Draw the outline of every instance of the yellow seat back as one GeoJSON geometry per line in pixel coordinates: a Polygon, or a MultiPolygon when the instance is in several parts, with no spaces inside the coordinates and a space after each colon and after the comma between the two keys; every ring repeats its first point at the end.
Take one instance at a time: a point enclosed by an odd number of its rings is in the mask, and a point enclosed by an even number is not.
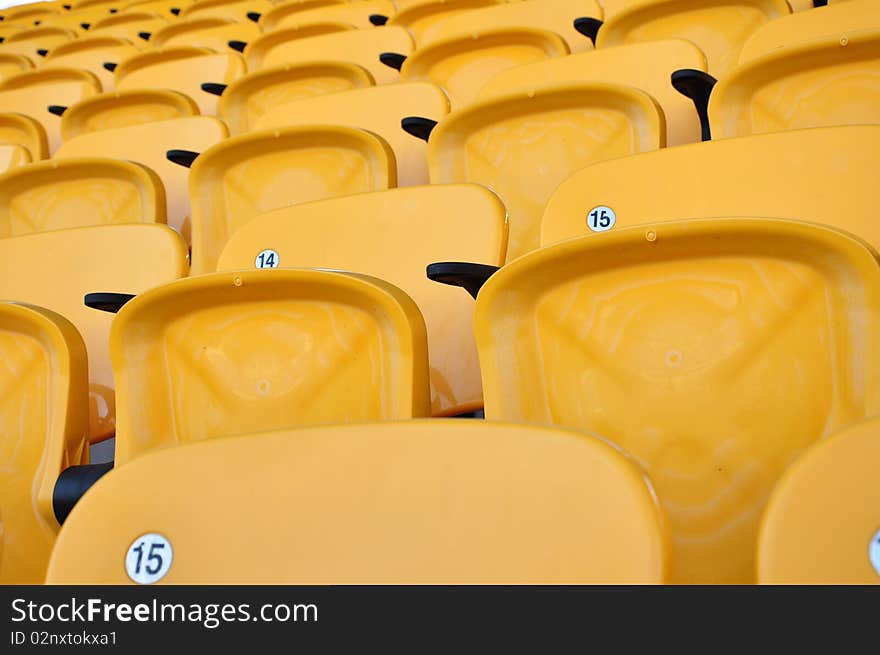
{"type": "Polygon", "coordinates": [[[252,21],[235,22],[225,18],[213,17],[195,17],[188,19],[171,22],[151,35],[149,42],[150,46],[154,48],[193,46],[211,49],[219,53],[229,52],[228,42],[232,40],[238,40],[247,42],[260,37],[260,30],[252,21]]]}
{"type": "Polygon", "coordinates": [[[669,517],[673,537],[674,581],[684,583],[754,583],[754,549],[760,516],[770,492],[789,463],[808,446],[850,422],[878,413],[880,402],[880,268],[875,251],[850,235],[821,226],[777,219],[707,219],[654,224],[575,239],[541,249],[503,267],[482,288],[476,302],[475,329],[483,381],[486,418],[557,425],[587,430],[610,438],[645,465],[669,517]]]}
{"type": "Polygon", "coordinates": [[[688,145],[596,164],[579,171],[560,184],[548,202],[541,224],[541,245],[548,245],[573,237],[607,229],[618,229],[664,219],[696,218],[727,215],[768,216],[817,222],[856,234],[880,250],[880,223],[876,219],[874,200],[878,179],[875,161],[880,145],[880,126],[847,126],[792,131],[688,145]],[[594,212],[606,209],[608,224],[595,224],[594,212]]]}
{"type": "Polygon", "coordinates": [[[278,431],[212,441],[144,456],[102,478],[73,511],[62,530],[50,564],[47,583],[131,583],[123,562],[145,533],[158,533],[170,545],[170,566],[160,583],[384,584],[393,583],[592,583],[615,584],[664,582],[667,572],[667,529],[650,484],[637,465],[617,449],[590,435],[543,427],[440,419],[278,431]],[[135,492],[163,479],[151,495],[135,492]],[[227,525],[230,512],[237,517],[234,531],[227,525]],[[223,549],[205,547],[220,540],[223,549]]]}
{"type": "Polygon", "coordinates": [[[184,20],[195,18],[218,17],[243,23],[250,22],[247,16],[248,12],[262,12],[269,11],[274,5],[267,0],[197,0],[181,9],[180,18],[184,20]]]}
{"type": "Polygon", "coordinates": [[[120,466],[152,450],[214,438],[301,425],[409,418],[430,415],[427,352],[424,322],[414,302],[396,287],[377,279],[351,273],[308,270],[280,269],[224,272],[191,277],[139,295],[120,309],[111,329],[110,348],[117,389],[116,463],[120,466]]]}
{"type": "MultiPolygon", "coordinates": [[[[249,42],[244,52],[250,70],[256,70],[267,67],[264,61],[275,48],[287,49],[293,42],[314,37],[354,30],[354,26],[341,22],[322,20],[315,22],[295,25],[271,31],[249,42]]],[[[303,63],[310,63],[313,59],[301,59],[295,57],[288,61],[280,61],[276,63],[287,63],[295,65],[303,63]]],[[[345,55],[341,52],[327,53],[327,60],[334,61],[342,59],[345,55]]],[[[351,58],[345,59],[352,63],[360,63],[351,58]]]]}
{"type": "Polygon", "coordinates": [[[268,32],[283,29],[289,27],[304,26],[310,23],[330,21],[328,22],[348,24],[360,29],[370,29],[374,26],[369,17],[375,15],[390,17],[396,12],[396,8],[392,0],[359,0],[355,2],[342,2],[325,6],[302,9],[296,9],[298,5],[291,3],[279,4],[270,11],[263,14],[258,22],[263,32],[268,32]]]}
{"type": "Polygon", "coordinates": [[[420,47],[424,44],[423,37],[424,33],[446,18],[459,15],[469,10],[477,9],[505,3],[505,0],[415,0],[404,5],[389,19],[388,25],[404,27],[409,32],[420,47]]]}
{"type": "Polygon", "coordinates": [[[451,114],[434,128],[429,138],[429,168],[431,183],[474,182],[482,184],[497,192],[509,211],[510,231],[507,261],[538,247],[540,220],[545,204],[559,183],[574,172],[594,162],[661,147],[665,144],[665,122],[656,102],[642,91],[626,87],[596,83],[551,85],[534,92],[514,92],[475,103],[451,114]]]}
{"type": "Polygon", "coordinates": [[[280,23],[287,18],[298,24],[297,16],[306,12],[316,15],[319,21],[324,21],[324,11],[356,5],[366,4],[366,0],[359,0],[355,3],[351,3],[346,0],[292,0],[284,2],[277,2],[273,8],[261,14],[259,25],[263,32],[268,32],[283,27],[280,23]]]}
{"type": "Polygon", "coordinates": [[[880,421],[875,418],[848,427],[815,445],[791,465],[775,488],[763,517],[757,551],[758,582],[774,584],[880,584],[880,491],[877,484],[877,472],[880,467],[880,421]]]}
{"type": "Polygon", "coordinates": [[[701,138],[701,127],[693,102],[674,89],[670,82],[671,73],[680,69],[706,70],[706,59],[702,52],[691,43],[679,39],[663,40],[580,53],[546,60],[509,69],[493,77],[481,88],[478,99],[482,100],[514,91],[528,92],[549,84],[602,82],[628,85],[646,92],[660,104],[666,121],[666,141],[669,146],[699,142],[701,138]]]}
{"type": "Polygon", "coordinates": [[[87,365],[85,348],[82,339],[69,321],[52,311],[29,305],[0,301],[0,419],[0,502],[2,557],[0,561],[0,584],[42,584],[50,554],[59,526],[54,514],[52,501],[55,482],[60,472],[69,466],[88,462],[87,365]]]}
{"type": "Polygon", "coordinates": [[[48,54],[43,64],[42,69],[58,67],[86,70],[94,74],[100,80],[103,91],[112,91],[114,84],[113,74],[103,66],[104,62],[116,62],[139,53],[139,49],[125,38],[101,36],[95,37],[90,36],[78,39],[59,45],[48,54]]]}
{"type": "Polygon", "coordinates": [[[90,438],[95,441],[114,435],[115,427],[114,387],[109,358],[109,332],[113,315],[84,306],[84,295],[95,292],[137,293],[186,275],[188,270],[186,246],[173,230],[163,225],[134,224],[92,227],[48,232],[0,240],[0,298],[36,304],[46,307],[68,318],[82,335],[88,349],[90,392],[90,438]]]}
{"type": "Polygon", "coordinates": [[[33,62],[30,58],[23,55],[0,52],[0,82],[20,73],[25,72],[34,68],[33,62]]]}
{"type": "Polygon", "coordinates": [[[425,274],[426,265],[441,261],[461,261],[500,266],[504,260],[507,238],[506,210],[496,196],[481,186],[464,184],[426,186],[367,193],[293,206],[258,215],[232,235],[219,258],[217,270],[233,270],[267,266],[323,268],[354,271],[386,280],[405,291],[418,305],[427,327],[431,371],[432,414],[451,415],[482,409],[482,394],[472,326],[473,301],[463,290],[430,281],[425,274]]]}
{"type": "Polygon", "coordinates": [[[22,30],[6,37],[2,45],[2,51],[11,54],[17,54],[27,57],[33,61],[42,59],[40,50],[50,51],[54,48],[77,37],[74,31],[66,29],[46,26],[22,30]]]}
{"type": "Polygon", "coordinates": [[[48,142],[45,130],[37,120],[23,114],[15,113],[0,113],[0,143],[19,145],[28,151],[31,161],[48,158],[48,142]]]}
{"type": "Polygon", "coordinates": [[[89,31],[90,36],[106,36],[127,39],[133,43],[137,43],[140,39],[139,34],[143,32],[154,34],[163,27],[168,24],[168,20],[155,13],[144,11],[126,11],[109,16],[92,24],[89,31]]]}
{"type": "Polygon", "coordinates": [[[202,116],[188,117],[101,130],[80,135],[66,142],[54,156],[59,160],[82,157],[91,152],[109,158],[126,159],[137,162],[155,172],[159,177],[165,190],[166,215],[168,224],[175,229],[189,242],[191,237],[191,213],[188,190],[189,171],[169,161],[166,156],[168,150],[183,149],[199,152],[206,150],[226,137],[227,131],[223,123],[214,117],[202,116]]]}
{"type": "Polygon", "coordinates": [[[241,134],[253,128],[256,120],[271,109],[295,100],[328,93],[372,86],[374,82],[371,74],[360,65],[339,61],[327,61],[294,65],[288,64],[252,72],[238,79],[225,89],[218,104],[218,112],[233,134],[241,134]]]}
{"type": "Polygon", "coordinates": [[[321,123],[341,125],[367,130],[380,136],[392,147],[397,164],[397,186],[428,184],[427,143],[407,133],[401,128],[401,120],[412,115],[437,121],[442,120],[449,111],[449,100],[442,90],[433,84],[421,82],[402,83],[379,86],[339,93],[325,94],[279,105],[263,114],[254,125],[254,129],[282,128],[321,123]],[[352,113],[352,107],[357,107],[357,111],[352,113]]]}
{"type": "Polygon", "coordinates": [[[230,235],[259,213],[303,202],[389,188],[396,186],[396,166],[393,153],[387,143],[376,135],[353,128],[314,125],[306,127],[259,131],[228,139],[212,147],[197,158],[190,172],[189,182],[192,217],[193,273],[211,272],[215,269],[218,256],[230,235]]]}
{"type": "Polygon", "coordinates": [[[20,145],[10,144],[0,144],[0,173],[4,173],[8,171],[31,163],[30,152],[20,145]]]}

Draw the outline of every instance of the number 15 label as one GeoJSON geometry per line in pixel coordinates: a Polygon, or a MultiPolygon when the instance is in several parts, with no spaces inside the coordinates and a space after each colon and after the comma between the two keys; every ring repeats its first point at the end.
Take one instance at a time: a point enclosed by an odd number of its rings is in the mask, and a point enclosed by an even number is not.
{"type": "Polygon", "coordinates": [[[128,550],[125,561],[126,571],[131,580],[140,584],[151,584],[158,581],[166,575],[171,565],[173,557],[173,551],[170,543],[164,536],[154,533],[147,533],[137,538],[131,545],[128,550]]]}
{"type": "Polygon", "coordinates": [[[587,218],[587,224],[590,229],[595,232],[602,232],[610,230],[615,224],[616,220],[615,212],[609,207],[605,206],[597,206],[588,213],[587,218]]]}

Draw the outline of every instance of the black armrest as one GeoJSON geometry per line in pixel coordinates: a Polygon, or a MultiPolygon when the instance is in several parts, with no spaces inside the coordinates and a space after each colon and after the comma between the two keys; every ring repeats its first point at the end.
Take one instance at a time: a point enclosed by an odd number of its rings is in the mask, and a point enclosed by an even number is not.
{"type": "Polygon", "coordinates": [[[247,46],[247,42],[239,40],[231,40],[227,42],[230,48],[239,52],[243,52],[247,46]]]}
{"type": "Polygon", "coordinates": [[[70,467],[61,472],[55,484],[53,492],[53,511],[59,524],[63,524],[69,514],[75,505],[80,499],[99,479],[113,468],[114,462],[80,465],[70,467]]]}
{"type": "Polygon", "coordinates": [[[376,26],[381,26],[386,24],[389,20],[388,16],[380,14],[371,14],[369,17],[369,22],[376,26]]]}
{"type": "Polygon", "coordinates": [[[595,47],[597,35],[599,30],[603,24],[603,21],[595,18],[587,17],[580,17],[573,20],[573,25],[576,31],[590,39],[595,47]]]}
{"type": "Polygon", "coordinates": [[[421,117],[406,117],[401,120],[401,126],[403,130],[412,135],[427,142],[432,131],[437,124],[437,121],[421,117]]]}
{"type": "Polygon", "coordinates": [[[404,55],[397,53],[389,52],[385,52],[380,54],[379,58],[380,62],[387,66],[396,70],[400,71],[407,57],[404,55]]]}
{"type": "Polygon", "coordinates": [[[197,152],[179,149],[175,149],[166,151],[166,158],[170,161],[184,167],[189,168],[200,154],[197,152]]]}
{"type": "Polygon", "coordinates": [[[827,6],[827,0],[813,0],[813,6],[816,7],[827,6]]]}
{"type": "Polygon", "coordinates": [[[247,18],[256,23],[260,20],[261,16],[261,13],[257,12],[249,12],[246,14],[247,18]]]}
{"type": "Polygon", "coordinates": [[[84,23],[80,23],[80,27],[81,27],[85,30],[89,30],[91,26],[91,24],[86,22],[82,22],[84,23]]]}
{"type": "Polygon", "coordinates": [[[3,43],[5,41],[5,37],[0,37],[0,43],[3,43]]]}
{"type": "Polygon", "coordinates": [[[50,105],[46,108],[49,112],[57,116],[62,116],[67,109],[67,106],[54,105],[50,105]]]}
{"type": "Polygon", "coordinates": [[[46,57],[48,53],[48,49],[37,49],[36,52],[39,56],[44,57],[46,57]]]}
{"type": "Polygon", "coordinates": [[[483,285],[500,267],[474,263],[452,262],[439,262],[430,264],[426,268],[426,276],[433,281],[444,284],[462,287],[475,299],[483,285]]]}
{"type": "Polygon", "coordinates": [[[107,62],[103,63],[103,68],[111,72],[114,72],[118,65],[117,63],[113,62],[107,62]]]}
{"type": "Polygon", "coordinates": [[[84,296],[84,304],[90,308],[110,313],[116,313],[129,301],[134,298],[133,294],[99,292],[95,293],[89,293],[84,296]]]}
{"type": "Polygon", "coordinates": [[[206,92],[217,96],[221,96],[227,87],[228,85],[220,83],[212,83],[203,83],[200,85],[202,90],[206,92]]]}
{"type": "Polygon", "coordinates": [[[711,92],[717,81],[714,77],[702,71],[691,69],[682,69],[672,73],[671,82],[674,88],[680,93],[693,101],[701,123],[703,141],[711,141],[711,132],[708,115],[708,105],[711,92]]]}
{"type": "Polygon", "coordinates": [[[170,13],[176,16],[177,16],[181,13],[181,9],[179,8],[170,8],[170,13]]]}
{"type": "Polygon", "coordinates": [[[138,33],[138,36],[142,39],[146,41],[149,41],[151,37],[151,32],[150,32],[143,31],[138,33]]]}

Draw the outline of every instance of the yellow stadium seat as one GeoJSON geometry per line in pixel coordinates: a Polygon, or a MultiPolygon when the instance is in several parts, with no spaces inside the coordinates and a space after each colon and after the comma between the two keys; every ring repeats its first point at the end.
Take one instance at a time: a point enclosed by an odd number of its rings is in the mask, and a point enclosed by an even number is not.
{"type": "Polygon", "coordinates": [[[53,492],[55,483],[62,470],[69,466],[88,462],[87,363],[83,340],[69,321],[54,312],[34,306],[0,301],[0,387],[3,399],[0,409],[0,504],[2,527],[3,558],[0,562],[0,584],[42,584],[59,525],[53,510],[53,492]]]}
{"type": "MultiPolygon", "coordinates": [[[[264,34],[248,42],[230,43],[229,45],[242,52],[247,62],[249,70],[254,71],[264,67],[263,62],[270,52],[279,47],[285,47],[295,41],[330,34],[355,30],[354,26],[345,23],[323,21],[301,25],[296,25],[264,34]]],[[[332,57],[328,57],[328,61],[338,61],[344,51],[334,52],[332,57]]],[[[293,64],[303,63],[294,58],[289,62],[282,62],[293,64]]],[[[310,63],[313,59],[306,59],[304,63],[310,63]]]]}
{"type": "Polygon", "coordinates": [[[92,23],[113,15],[109,12],[112,5],[106,3],[102,5],[48,16],[40,20],[40,27],[55,27],[69,30],[76,33],[80,36],[86,35],[92,23]]]}
{"type": "Polygon", "coordinates": [[[150,12],[133,12],[117,13],[94,23],[90,27],[89,32],[90,36],[106,36],[118,38],[125,38],[134,43],[138,42],[140,33],[155,33],[169,23],[167,19],[150,12]]]}
{"type": "Polygon", "coordinates": [[[196,274],[214,272],[219,254],[232,233],[260,213],[299,203],[388,188],[396,186],[396,164],[391,149],[383,139],[366,131],[339,126],[313,126],[253,132],[224,140],[201,154],[178,149],[167,153],[170,159],[192,167],[189,178],[190,199],[192,208],[192,272],[196,274]]]}
{"type": "Polygon", "coordinates": [[[218,106],[219,116],[226,122],[232,134],[240,134],[250,130],[261,116],[274,108],[296,100],[329,93],[371,87],[375,81],[367,70],[356,64],[338,61],[304,63],[299,65],[287,64],[272,68],[268,68],[249,73],[226,87],[221,86],[209,87],[221,94],[218,106]]]}
{"type": "Polygon", "coordinates": [[[132,2],[127,3],[120,13],[147,12],[154,13],[169,20],[173,20],[179,15],[182,8],[190,4],[193,0],[135,0],[132,2]]]}
{"type": "Polygon", "coordinates": [[[874,418],[848,427],[813,446],[790,466],[774,490],[762,520],[757,552],[758,582],[768,584],[847,584],[880,585],[880,489],[877,484],[877,472],[880,468],[880,420],[874,418]]]}
{"type": "Polygon", "coordinates": [[[33,25],[35,21],[41,20],[42,18],[58,14],[60,10],[47,4],[45,7],[31,4],[25,6],[8,8],[3,12],[4,18],[4,23],[33,25]]]}
{"type": "Polygon", "coordinates": [[[247,42],[260,37],[260,29],[253,23],[248,21],[243,23],[234,22],[228,19],[216,17],[195,17],[191,19],[171,22],[154,33],[144,32],[141,38],[149,34],[149,44],[155,48],[164,48],[174,46],[191,46],[208,48],[218,52],[226,52],[230,49],[229,42],[239,40],[247,42]]]}
{"type": "Polygon", "coordinates": [[[319,21],[324,22],[323,14],[324,10],[335,10],[342,6],[357,4],[363,4],[367,0],[358,0],[358,2],[350,2],[346,0],[290,0],[281,2],[275,2],[273,7],[267,12],[249,12],[248,18],[259,23],[262,31],[267,32],[279,28],[282,21],[291,20],[295,23],[299,22],[294,15],[308,12],[312,14],[320,16],[319,21]]]}
{"type": "Polygon", "coordinates": [[[709,122],[713,138],[722,138],[821,126],[880,123],[880,19],[877,27],[854,32],[843,32],[785,47],[751,60],[733,71],[712,89],[708,107],[709,122]]]}
{"type": "Polygon", "coordinates": [[[31,157],[29,151],[22,146],[13,144],[0,144],[0,173],[4,173],[8,171],[31,163],[31,157]]]}
{"type": "MultiPolygon", "coordinates": [[[[510,29],[487,30],[432,43],[419,49],[404,60],[400,69],[400,81],[420,81],[431,82],[443,88],[449,97],[453,108],[461,108],[474,100],[482,86],[493,76],[510,68],[568,54],[569,50],[564,40],[555,33],[529,28],[514,28],[510,29]]],[[[405,53],[390,53],[398,56],[405,53]]]]}
{"type": "Polygon", "coordinates": [[[449,17],[459,15],[463,12],[505,3],[505,0],[416,0],[401,7],[390,19],[387,24],[402,27],[408,30],[416,42],[421,48],[423,34],[440,22],[449,17]]]}
{"type": "Polygon", "coordinates": [[[259,65],[264,68],[289,63],[304,63],[314,61],[339,60],[358,64],[366,68],[373,76],[377,84],[393,83],[399,80],[399,73],[381,62],[380,55],[389,52],[398,53],[405,56],[410,54],[414,47],[412,38],[404,28],[390,26],[384,26],[361,30],[350,30],[299,39],[279,44],[266,53],[259,65]]]}
{"type": "Polygon", "coordinates": [[[45,231],[104,224],[165,222],[164,191],[158,176],[146,167],[126,161],[88,157],[74,159],[43,161],[10,171],[0,177],[0,238],[16,236],[45,231]]]}
{"type": "Polygon", "coordinates": [[[534,92],[516,92],[475,103],[446,117],[430,133],[428,145],[430,179],[432,183],[473,182],[483,184],[497,192],[509,211],[510,233],[507,261],[539,247],[540,221],[545,204],[557,185],[574,172],[594,162],[661,147],[665,144],[665,120],[656,102],[643,92],[633,88],[596,83],[546,86],[534,92]]]}
{"type": "Polygon", "coordinates": [[[580,52],[593,49],[593,42],[574,27],[574,20],[587,16],[601,20],[604,11],[596,0],[584,0],[574,3],[569,0],[520,0],[522,1],[491,4],[482,8],[459,12],[441,18],[421,31],[418,41],[420,47],[436,41],[446,40],[451,37],[501,28],[519,28],[525,26],[557,33],[565,40],[571,52],[580,52]]]}
{"type": "Polygon", "coordinates": [[[358,0],[354,2],[345,2],[303,10],[299,5],[291,3],[280,4],[257,18],[261,29],[266,32],[318,22],[328,22],[349,24],[359,29],[368,28],[374,25],[384,25],[397,10],[391,0],[358,0]]]}
{"type": "MultiPolygon", "coordinates": [[[[96,9],[106,9],[109,14],[110,9],[118,8],[122,3],[117,0],[75,0],[72,2],[68,3],[70,12],[75,12],[82,11],[87,9],[91,10],[96,9]]],[[[63,8],[67,9],[69,8],[62,5],[63,8]]]]}
{"type": "Polygon", "coordinates": [[[64,315],[76,326],[86,343],[89,369],[88,433],[93,442],[112,436],[116,427],[113,383],[109,355],[109,337],[112,315],[83,305],[84,295],[96,291],[138,293],[188,274],[186,246],[175,232],[164,225],[132,224],[93,227],[54,231],[0,240],[0,298],[38,304],[64,315]]]}
{"type": "Polygon", "coordinates": [[[623,10],[615,14],[600,27],[596,43],[597,48],[602,48],[661,39],[679,38],[691,41],[705,53],[710,73],[717,78],[723,77],[736,65],[742,45],[757,28],[771,20],[790,14],[790,8],[785,0],[642,0],[638,2],[628,2],[623,10]]]}
{"type": "Polygon", "coordinates": [[[38,121],[46,132],[50,153],[55,151],[61,143],[60,116],[52,112],[52,107],[66,107],[86,98],[101,92],[101,86],[96,76],[89,72],[76,69],[56,68],[21,73],[0,83],[0,105],[4,112],[15,112],[27,115],[38,121]]]}
{"type": "MultiPolygon", "coordinates": [[[[3,41],[8,37],[21,31],[28,28],[23,25],[9,24],[2,22],[0,25],[0,37],[3,41]]],[[[2,51],[1,47],[0,51],[2,51]]]]}
{"type": "Polygon", "coordinates": [[[705,56],[692,43],[678,39],[663,41],[655,41],[594,51],[555,58],[510,69],[491,78],[481,89],[477,99],[485,99],[513,91],[529,91],[550,83],[571,82],[601,82],[625,84],[641,89],[653,97],[660,105],[666,120],[666,144],[672,146],[701,141],[701,122],[692,102],[678,92],[670,83],[670,75],[678,69],[706,70],[705,56]]]}
{"type": "Polygon", "coordinates": [[[114,84],[113,73],[105,68],[103,64],[108,61],[118,61],[137,54],[139,50],[126,39],[113,37],[89,37],[80,38],[60,45],[53,49],[47,56],[41,68],[44,70],[48,68],[60,67],[86,70],[92,73],[100,80],[102,89],[106,91],[112,91],[114,84]]]}
{"type": "Polygon", "coordinates": [[[47,583],[129,584],[135,579],[173,584],[444,584],[467,583],[642,584],[664,582],[668,576],[668,527],[651,485],[636,462],[617,449],[592,435],[546,427],[440,419],[284,430],[216,440],[147,455],[105,476],[80,502],[62,528],[49,565],[47,583]],[[129,569],[125,565],[129,552],[148,544],[160,563],[146,579],[133,554],[129,569]],[[223,517],[235,514],[235,530],[223,517]],[[162,535],[154,543],[148,533],[162,535]]]}
{"type": "MultiPolygon", "coordinates": [[[[199,114],[197,105],[191,98],[175,91],[155,89],[135,89],[127,91],[119,91],[100,94],[90,97],[75,104],[64,111],[61,121],[61,133],[64,143],[82,134],[96,131],[197,115],[199,114]]],[[[120,150],[119,158],[129,158],[126,151],[120,150]]],[[[121,144],[123,148],[130,144],[121,144]]],[[[56,154],[65,148],[63,146],[56,154]]]]}
{"type": "Polygon", "coordinates": [[[202,84],[209,83],[229,84],[246,73],[246,64],[240,54],[234,52],[216,53],[203,48],[174,46],[167,48],[145,52],[122,61],[115,69],[116,89],[123,90],[142,88],[163,88],[181,92],[195,100],[202,115],[213,115],[217,113],[217,96],[202,90],[202,84]]]}
{"type": "Polygon", "coordinates": [[[28,71],[34,68],[32,61],[28,58],[22,55],[14,54],[7,54],[0,51],[0,82],[20,73],[28,71]]]}
{"type": "Polygon", "coordinates": [[[880,228],[874,208],[877,180],[875,160],[880,147],[880,126],[849,126],[792,131],[689,145],[597,164],[577,172],[559,186],[547,204],[541,224],[541,246],[584,234],[639,225],[665,218],[695,218],[725,215],[773,216],[821,223],[858,235],[880,250],[880,228]],[[597,222],[602,209],[610,210],[607,221],[597,222]]]}
{"type": "Polygon", "coordinates": [[[197,0],[181,9],[180,18],[186,20],[194,18],[217,17],[233,20],[242,23],[250,22],[247,16],[248,13],[269,11],[274,5],[267,0],[197,0]]]}
{"type": "Polygon", "coordinates": [[[279,105],[263,114],[254,125],[254,129],[262,130],[325,123],[359,128],[377,134],[392,147],[397,165],[397,186],[410,186],[428,183],[427,144],[401,129],[401,120],[407,117],[416,116],[439,122],[449,111],[449,100],[440,88],[425,82],[400,83],[317,96],[279,105]]]}
{"type": "Polygon", "coordinates": [[[506,265],[486,281],[477,298],[474,324],[482,374],[486,419],[560,425],[607,436],[643,463],[669,516],[673,541],[673,581],[681,583],[755,583],[755,549],[760,516],[771,491],[789,463],[809,445],[849,423],[880,411],[880,265],[875,252],[859,239],[830,228],[781,219],[721,218],[653,224],[570,240],[537,251],[506,265]]]}
{"type": "Polygon", "coordinates": [[[795,14],[774,20],[767,23],[753,33],[743,45],[738,62],[742,64],[779,49],[831,35],[844,36],[851,32],[880,27],[880,14],[875,0],[855,0],[841,5],[820,7],[813,11],[795,14]]]}
{"type": "Polygon", "coordinates": [[[506,210],[496,196],[481,186],[464,184],[423,186],[356,195],[287,207],[257,216],[233,233],[218,260],[218,271],[268,267],[302,267],[346,270],[371,275],[390,282],[405,291],[418,305],[426,323],[429,348],[433,415],[443,416],[472,412],[482,408],[482,394],[472,327],[473,301],[459,290],[431,281],[425,276],[426,265],[442,261],[473,262],[497,267],[503,264],[507,239],[506,210]]]}
{"type": "Polygon", "coordinates": [[[67,29],[50,27],[36,27],[31,29],[23,30],[5,38],[4,42],[0,46],[0,51],[10,54],[19,54],[34,60],[40,59],[54,48],[75,38],[77,33],[67,29]]]}
{"type": "Polygon", "coordinates": [[[38,121],[23,114],[13,113],[0,113],[0,143],[21,146],[27,150],[31,161],[36,161],[48,158],[48,140],[44,129],[38,121]]]}
{"type": "Polygon", "coordinates": [[[427,352],[424,322],[414,302],[399,289],[383,281],[355,273],[308,270],[280,269],[225,272],[196,276],[158,287],[135,297],[118,311],[111,328],[110,349],[117,389],[116,464],[123,465],[153,450],[214,438],[291,426],[409,418],[430,415],[427,352]]]}
{"type": "Polygon", "coordinates": [[[102,130],[81,135],[65,143],[55,155],[57,159],[86,156],[91,153],[106,157],[131,160],[147,167],[158,175],[165,190],[166,215],[168,224],[181,233],[188,244],[191,237],[190,206],[188,191],[188,170],[167,160],[166,154],[169,149],[183,148],[195,151],[206,150],[229,135],[224,125],[217,118],[202,116],[189,117],[102,130]]]}

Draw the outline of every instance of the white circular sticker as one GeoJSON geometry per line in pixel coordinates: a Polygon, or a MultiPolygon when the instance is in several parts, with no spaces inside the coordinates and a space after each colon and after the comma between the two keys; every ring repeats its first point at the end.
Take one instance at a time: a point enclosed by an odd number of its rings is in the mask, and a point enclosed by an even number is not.
{"type": "Polygon", "coordinates": [[[173,550],[171,544],[164,536],[154,533],[147,533],[137,538],[128,549],[125,560],[126,571],[131,580],[139,584],[152,584],[163,578],[167,574],[173,559],[173,550]]]}
{"type": "Polygon", "coordinates": [[[880,575],[880,530],[878,530],[872,538],[869,548],[869,557],[875,571],[880,575]]]}
{"type": "Polygon", "coordinates": [[[255,260],[255,267],[259,269],[268,268],[277,268],[279,265],[280,258],[277,252],[271,249],[265,249],[258,254],[255,260]]]}
{"type": "Polygon", "coordinates": [[[602,232],[610,230],[615,224],[616,220],[616,214],[610,207],[604,206],[597,206],[590,211],[587,216],[587,224],[590,229],[595,232],[602,232]]]}

